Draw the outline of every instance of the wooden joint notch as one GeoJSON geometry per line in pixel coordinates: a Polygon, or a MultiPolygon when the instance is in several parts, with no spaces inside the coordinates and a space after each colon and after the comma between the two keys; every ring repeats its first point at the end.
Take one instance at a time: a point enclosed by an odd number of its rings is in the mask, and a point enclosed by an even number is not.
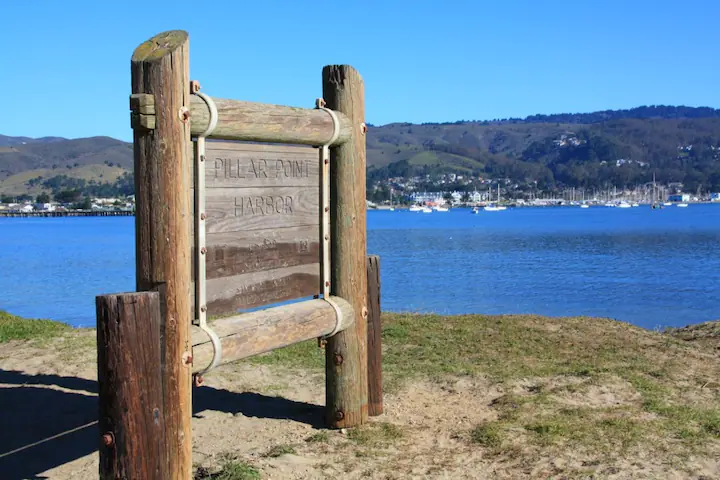
{"type": "Polygon", "coordinates": [[[147,130],[155,130],[155,107],[154,96],[151,94],[130,94],[131,126],[133,129],[140,128],[147,130]]]}

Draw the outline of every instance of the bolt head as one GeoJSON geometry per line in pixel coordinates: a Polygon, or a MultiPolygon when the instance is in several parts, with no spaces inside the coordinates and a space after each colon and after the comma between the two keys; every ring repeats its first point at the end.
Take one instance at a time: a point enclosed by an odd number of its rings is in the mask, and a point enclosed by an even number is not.
{"type": "Polygon", "coordinates": [[[102,435],[102,441],[105,446],[109,447],[113,445],[114,441],[114,439],[112,433],[106,433],[102,435]]]}
{"type": "Polygon", "coordinates": [[[330,282],[328,281],[326,281],[325,284],[325,286],[329,287],[330,286],[330,282]]]}
{"type": "Polygon", "coordinates": [[[205,312],[207,311],[207,307],[203,305],[203,306],[200,307],[201,312],[205,312]]]}
{"type": "Polygon", "coordinates": [[[200,254],[204,254],[203,255],[207,253],[207,249],[204,247],[202,247],[200,252],[202,253],[200,254]]]}
{"type": "Polygon", "coordinates": [[[335,414],[335,419],[339,421],[344,419],[344,412],[340,410],[338,410],[335,414]]]}
{"type": "Polygon", "coordinates": [[[206,215],[205,213],[201,213],[200,218],[202,219],[200,220],[204,220],[206,219],[206,215]]]}

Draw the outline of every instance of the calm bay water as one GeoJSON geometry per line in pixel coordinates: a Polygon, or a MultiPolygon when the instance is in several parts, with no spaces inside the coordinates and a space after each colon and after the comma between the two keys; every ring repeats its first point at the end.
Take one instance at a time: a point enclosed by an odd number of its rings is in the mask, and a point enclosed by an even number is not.
{"type": "MultiPolygon", "coordinates": [[[[645,207],[622,209],[596,207],[588,209],[572,208],[520,209],[472,214],[467,209],[428,213],[368,211],[368,252],[381,255],[383,310],[447,313],[534,313],[553,316],[572,315],[604,316],[627,321],[643,327],[678,326],[720,318],[720,206],[692,205],[685,210],[673,206],[657,212],[645,207]]],[[[48,318],[64,321],[76,326],[94,325],[94,297],[99,294],[134,291],[134,218],[101,218],[0,219],[0,308],[22,316],[48,318]]]]}

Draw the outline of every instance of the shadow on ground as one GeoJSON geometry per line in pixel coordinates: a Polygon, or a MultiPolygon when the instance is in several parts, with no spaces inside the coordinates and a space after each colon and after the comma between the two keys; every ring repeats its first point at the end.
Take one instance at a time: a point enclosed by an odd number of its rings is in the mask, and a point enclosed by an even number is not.
{"type": "MultiPolygon", "coordinates": [[[[97,382],[80,378],[54,375],[27,375],[21,372],[0,370],[0,467],[0,477],[4,480],[36,479],[45,478],[41,473],[97,451],[100,436],[97,423],[98,412],[97,382]]],[[[322,428],[324,407],[250,392],[238,393],[206,386],[193,389],[193,413],[195,418],[201,418],[204,411],[216,411],[259,418],[291,420],[322,428]]]]}

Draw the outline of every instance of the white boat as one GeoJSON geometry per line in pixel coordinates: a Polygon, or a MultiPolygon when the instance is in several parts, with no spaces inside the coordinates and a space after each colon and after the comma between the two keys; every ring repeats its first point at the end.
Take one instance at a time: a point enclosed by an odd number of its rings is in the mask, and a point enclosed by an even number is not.
{"type": "Polygon", "coordinates": [[[491,204],[484,207],[485,212],[486,211],[502,211],[507,209],[507,207],[503,206],[495,205],[491,204]]]}
{"type": "Polygon", "coordinates": [[[622,201],[616,206],[619,208],[631,208],[631,204],[628,203],[624,201],[622,201]]]}
{"type": "Polygon", "coordinates": [[[639,203],[635,202],[636,203],[632,203],[632,207],[638,207],[640,206],[639,203]]]}
{"type": "Polygon", "coordinates": [[[425,207],[422,207],[420,211],[423,213],[432,213],[432,209],[428,207],[424,206],[425,207]]]}
{"type": "Polygon", "coordinates": [[[409,211],[412,212],[420,212],[422,211],[424,207],[417,205],[413,205],[409,207],[409,211]]]}
{"type": "Polygon", "coordinates": [[[677,207],[681,208],[685,208],[689,206],[688,205],[687,203],[679,203],[678,202],[677,207]]]}
{"type": "Polygon", "coordinates": [[[616,205],[612,203],[609,202],[604,205],[607,207],[616,207],[616,205]]]}
{"type": "Polygon", "coordinates": [[[672,202],[664,202],[663,205],[666,206],[672,206],[672,202]]]}
{"type": "MultiPolygon", "coordinates": [[[[496,204],[490,204],[484,207],[485,212],[486,211],[503,211],[507,209],[507,207],[496,204]]],[[[498,182],[498,204],[500,201],[500,186],[498,182]]]]}
{"type": "Polygon", "coordinates": [[[479,209],[477,207],[473,207],[472,209],[472,213],[474,214],[478,214],[479,213],[479,209]]]}
{"type": "Polygon", "coordinates": [[[433,209],[438,212],[447,212],[450,210],[446,207],[438,206],[434,206],[433,209]]]}
{"type": "Polygon", "coordinates": [[[583,209],[589,208],[589,205],[587,204],[582,204],[581,203],[580,208],[585,208],[583,209]]]}
{"type": "Polygon", "coordinates": [[[390,207],[389,210],[390,211],[395,211],[394,207],[390,207]]]}

